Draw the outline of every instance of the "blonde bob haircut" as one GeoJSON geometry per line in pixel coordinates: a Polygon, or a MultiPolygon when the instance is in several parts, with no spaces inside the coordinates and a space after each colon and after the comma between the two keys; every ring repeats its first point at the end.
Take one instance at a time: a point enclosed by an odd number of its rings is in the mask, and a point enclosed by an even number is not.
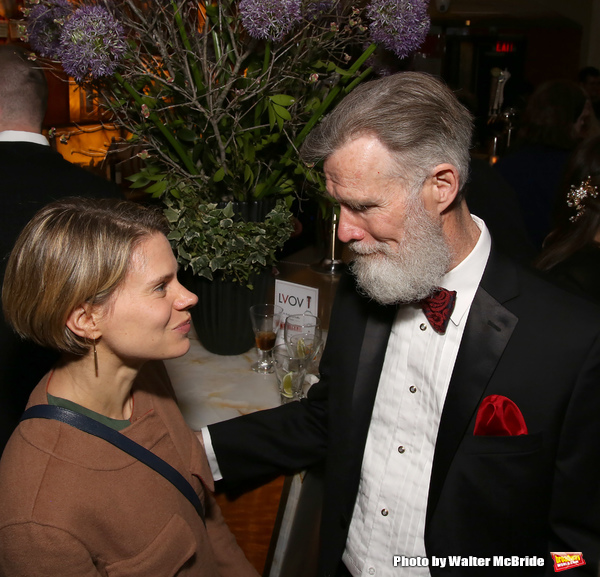
{"type": "Polygon", "coordinates": [[[2,302],[5,319],[19,335],[43,346],[78,355],[85,354],[90,348],[90,341],[72,333],[66,324],[69,314],[81,304],[100,305],[107,303],[126,277],[134,250],[143,241],[156,234],[167,234],[168,226],[164,216],[157,210],[131,202],[111,199],[99,200],[79,198],[70,198],[51,203],[40,210],[22,231],[8,260],[2,292],[2,302]]]}

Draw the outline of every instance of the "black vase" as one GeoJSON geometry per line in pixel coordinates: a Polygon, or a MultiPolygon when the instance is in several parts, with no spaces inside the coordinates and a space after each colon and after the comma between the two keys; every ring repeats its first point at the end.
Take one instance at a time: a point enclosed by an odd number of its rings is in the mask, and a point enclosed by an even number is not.
{"type": "Polygon", "coordinates": [[[271,276],[270,269],[266,271],[254,280],[254,289],[251,290],[239,283],[217,277],[211,281],[185,272],[181,275],[183,284],[191,291],[198,295],[198,304],[191,309],[192,321],[200,342],[207,351],[221,355],[238,355],[246,352],[254,346],[254,336],[249,313],[249,309],[252,305],[265,302],[271,276]]]}

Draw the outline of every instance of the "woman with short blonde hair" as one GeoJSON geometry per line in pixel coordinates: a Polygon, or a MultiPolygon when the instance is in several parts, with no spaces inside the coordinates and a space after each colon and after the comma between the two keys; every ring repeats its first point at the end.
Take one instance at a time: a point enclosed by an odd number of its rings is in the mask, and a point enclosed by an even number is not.
{"type": "Polygon", "coordinates": [[[145,239],[154,234],[167,234],[168,226],[162,213],[125,201],[82,201],[78,199],[66,199],[44,207],[27,226],[17,241],[6,271],[3,292],[3,306],[5,318],[22,337],[30,339],[42,346],[81,355],[90,349],[90,343],[71,332],[65,324],[68,314],[77,304],[84,302],[100,305],[108,301],[125,277],[135,248],[145,239]]]}
{"type": "Polygon", "coordinates": [[[228,530],[213,496],[214,484],[202,445],[183,419],[162,360],[184,355],[189,348],[190,309],[198,299],[178,282],[176,261],[166,236],[167,226],[159,212],[125,201],[71,199],[55,202],[40,210],[20,235],[8,262],[2,295],[5,317],[20,335],[61,351],[61,359],[34,389],[23,419],[10,439],[0,461],[0,575],[36,577],[147,576],[152,575],[258,577],[228,530]]]}

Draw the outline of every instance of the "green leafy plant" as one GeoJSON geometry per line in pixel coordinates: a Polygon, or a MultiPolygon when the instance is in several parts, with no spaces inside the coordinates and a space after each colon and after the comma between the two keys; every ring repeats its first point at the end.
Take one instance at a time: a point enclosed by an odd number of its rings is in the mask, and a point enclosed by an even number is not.
{"type": "MultiPolygon", "coordinates": [[[[197,230],[199,241],[191,243],[192,218],[198,218],[206,225],[207,213],[216,216],[221,207],[206,208],[212,204],[273,198],[290,199],[304,189],[323,192],[323,180],[299,159],[298,149],[310,131],[335,104],[372,73],[371,61],[378,46],[384,46],[404,58],[424,41],[429,25],[426,0],[368,0],[355,6],[348,0],[103,0],[29,0],[25,18],[31,46],[39,56],[61,63],[66,72],[81,84],[96,89],[107,114],[129,135],[127,145],[147,163],[131,184],[164,201],[173,227],[172,241],[196,273],[208,276],[223,264],[225,248],[238,251],[237,239],[227,242],[224,235],[204,236],[197,230]]],[[[235,219],[229,233],[252,235],[256,232],[250,222],[245,229],[235,219]]],[[[236,278],[243,279],[237,264],[222,265],[236,278]]],[[[253,243],[249,243],[249,254],[255,255],[253,243]]]]}
{"type": "Polygon", "coordinates": [[[289,211],[284,200],[278,200],[275,206],[261,222],[246,221],[235,214],[232,202],[221,208],[215,204],[202,204],[192,207],[186,206],[182,199],[167,198],[166,214],[173,227],[168,237],[177,247],[178,259],[185,269],[189,268],[197,275],[212,280],[217,270],[222,275],[251,288],[253,280],[266,267],[274,265],[276,261],[276,252],[289,237],[293,229],[289,211]]]}
{"type": "MultiPolygon", "coordinates": [[[[296,151],[312,128],[347,92],[371,74],[369,59],[379,44],[395,51],[398,56],[405,56],[422,44],[429,26],[426,0],[371,0],[356,7],[350,2],[338,0],[123,0],[115,3],[109,0],[29,0],[26,21],[32,47],[41,55],[59,62],[81,84],[97,87],[105,107],[112,111],[114,121],[131,134],[130,143],[142,149],[141,155],[152,165],[189,182],[198,198],[210,203],[227,199],[246,200],[293,193],[304,180],[305,172],[296,151]]],[[[161,186],[156,186],[152,194],[161,196],[161,186]]]]}

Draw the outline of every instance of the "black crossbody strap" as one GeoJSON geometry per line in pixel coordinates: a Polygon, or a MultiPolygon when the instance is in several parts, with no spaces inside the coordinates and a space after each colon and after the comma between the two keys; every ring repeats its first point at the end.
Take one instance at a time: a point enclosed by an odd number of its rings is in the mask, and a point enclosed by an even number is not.
{"type": "Polygon", "coordinates": [[[60,421],[97,437],[101,438],[135,458],[163,476],[177,488],[193,505],[205,524],[204,508],[198,496],[188,481],[173,467],[150,451],[119,432],[91,418],[66,408],[50,405],[35,405],[26,410],[22,416],[21,421],[33,418],[42,418],[60,421]]]}

